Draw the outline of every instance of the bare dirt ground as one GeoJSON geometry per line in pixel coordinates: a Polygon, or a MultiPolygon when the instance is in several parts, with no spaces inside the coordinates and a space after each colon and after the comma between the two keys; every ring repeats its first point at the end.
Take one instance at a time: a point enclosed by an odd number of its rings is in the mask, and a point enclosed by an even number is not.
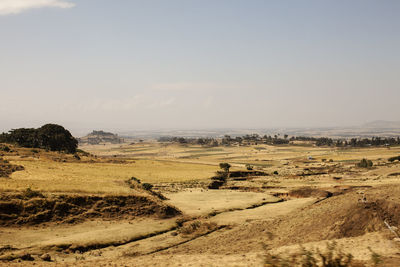
{"type": "Polygon", "coordinates": [[[400,153],[400,149],[372,148],[341,151],[329,148],[297,147],[286,146],[256,149],[252,147],[207,149],[182,147],[160,147],[156,144],[149,143],[140,145],[100,147],[98,156],[83,156],[80,162],[71,156],[13,148],[13,152],[2,156],[11,164],[23,166],[0,181],[0,265],[9,266],[252,266],[264,266],[266,254],[288,255],[298,253],[302,247],[311,251],[324,250],[328,242],[336,242],[338,248],[353,255],[356,263],[373,266],[372,254],[378,255],[382,261],[379,266],[400,266],[400,241],[398,228],[400,224],[400,162],[389,163],[386,158],[400,153]],[[250,163],[266,175],[258,176],[250,175],[231,177],[218,189],[209,189],[211,167],[216,168],[219,162],[232,162],[232,171],[244,169],[244,163],[250,163]],[[154,181],[152,190],[144,190],[141,183],[128,182],[137,160],[125,154],[138,153],[142,162],[136,166],[138,173],[146,173],[145,167],[154,166],[151,171],[160,175],[158,181],[154,181]],[[88,187],[85,181],[94,184],[96,180],[90,173],[90,169],[107,164],[107,175],[101,183],[113,190],[88,187]],[[374,160],[373,168],[357,168],[354,163],[365,157],[374,160]],[[74,177],[63,192],[61,178],[70,174],[74,177]],[[44,181],[39,176],[43,167],[55,168],[48,170],[44,181]],[[180,170],[194,165],[196,179],[190,176],[190,170],[180,170]],[[117,153],[113,163],[108,160],[111,153],[117,153]],[[32,189],[21,190],[28,180],[32,189]],[[57,187],[44,185],[56,181],[57,187]],[[158,167],[166,172],[164,179],[158,167]],[[200,166],[205,166],[203,177],[200,166]],[[118,174],[113,180],[112,172],[118,174]],[[19,186],[12,190],[13,183],[19,186]],[[175,181],[173,175],[179,176],[175,181]]]}

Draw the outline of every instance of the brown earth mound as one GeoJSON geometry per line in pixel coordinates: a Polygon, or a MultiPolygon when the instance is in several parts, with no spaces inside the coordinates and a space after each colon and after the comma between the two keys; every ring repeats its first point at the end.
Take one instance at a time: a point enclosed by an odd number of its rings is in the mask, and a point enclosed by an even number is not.
{"type": "Polygon", "coordinates": [[[275,225],[283,237],[279,243],[286,244],[301,243],[335,238],[352,237],[359,236],[369,232],[379,231],[386,228],[385,221],[390,225],[400,227],[400,198],[395,196],[399,196],[400,188],[383,187],[378,189],[373,188],[363,190],[362,194],[354,190],[346,192],[340,195],[334,196],[320,202],[289,216],[275,225]]]}
{"type": "Polygon", "coordinates": [[[176,208],[164,204],[160,201],[154,198],[145,196],[82,196],[62,195],[46,197],[40,194],[33,194],[27,197],[26,194],[3,195],[0,196],[0,225],[19,225],[26,224],[30,225],[48,222],[72,223],[82,221],[89,218],[122,219],[132,219],[139,216],[152,216],[162,218],[173,217],[181,213],[176,208]]]}
{"type": "Polygon", "coordinates": [[[340,225],[336,234],[339,237],[346,237],[359,236],[364,234],[368,232],[378,231],[386,228],[384,222],[386,221],[389,225],[396,226],[400,225],[400,204],[386,200],[381,199],[368,203],[362,203],[355,205],[347,211],[346,221],[345,219],[340,225]]]}

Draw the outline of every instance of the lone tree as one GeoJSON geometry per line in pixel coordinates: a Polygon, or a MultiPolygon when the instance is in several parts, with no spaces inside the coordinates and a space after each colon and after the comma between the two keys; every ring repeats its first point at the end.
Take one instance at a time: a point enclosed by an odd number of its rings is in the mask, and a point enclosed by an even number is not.
{"type": "Polygon", "coordinates": [[[227,173],[229,173],[229,170],[231,166],[229,163],[221,163],[220,162],[219,167],[225,171],[227,173]]]}

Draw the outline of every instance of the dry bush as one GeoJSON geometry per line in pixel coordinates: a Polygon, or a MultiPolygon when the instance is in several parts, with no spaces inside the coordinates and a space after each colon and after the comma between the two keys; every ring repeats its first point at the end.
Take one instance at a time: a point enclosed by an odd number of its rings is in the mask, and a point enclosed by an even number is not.
{"type": "Polygon", "coordinates": [[[8,177],[14,172],[24,170],[24,168],[23,166],[11,164],[9,161],[2,158],[0,158],[0,177],[8,177]]]}
{"type": "Polygon", "coordinates": [[[365,159],[363,159],[358,163],[356,165],[357,167],[362,168],[371,168],[373,166],[373,162],[370,160],[368,160],[364,158],[365,159]]]}
{"type": "MultiPolygon", "coordinates": [[[[264,260],[264,266],[267,267],[365,267],[366,265],[358,261],[353,261],[353,255],[349,253],[345,253],[337,247],[337,243],[333,242],[331,243],[327,243],[326,249],[322,252],[317,249],[316,251],[308,250],[302,247],[300,252],[287,255],[278,255],[272,254],[268,251],[267,247],[265,248],[266,252],[264,260]]],[[[373,265],[378,267],[380,256],[372,251],[371,260],[373,265]]]]}
{"type": "Polygon", "coordinates": [[[143,183],[142,186],[143,189],[149,191],[153,188],[153,185],[149,183],[143,183]]]}
{"type": "Polygon", "coordinates": [[[389,162],[393,162],[397,160],[398,161],[400,161],[400,156],[396,156],[394,157],[390,157],[388,160],[389,162]]]}
{"type": "Polygon", "coordinates": [[[27,189],[22,192],[22,197],[25,199],[29,199],[37,197],[42,198],[46,197],[40,192],[35,190],[32,190],[29,186],[27,189]]]}
{"type": "Polygon", "coordinates": [[[182,235],[189,236],[189,235],[194,236],[198,236],[203,235],[217,228],[217,224],[213,222],[204,222],[197,220],[193,221],[184,222],[180,228],[179,228],[178,232],[182,234],[182,235]]]}
{"type": "Polygon", "coordinates": [[[0,151],[9,152],[11,151],[10,147],[6,145],[2,144],[0,144],[0,151]]]}
{"type": "Polygon", "coordinates": [[[66,223],[73,223],[95,218],[100,218],[115,219],[119,220],[124,219],[131,220],[139,217],[170,218],[181,214],[181,212],[175,208],[164,204],[153,197],[149,197],[137,195],[107,195],[103,196],[95,195],[65,195],[59,194],[46,196],[29,188],[18,194],[12,193],[0,195],[0,225],[4,226],[17,225],[32,225],[49,222],[66,223]]]}

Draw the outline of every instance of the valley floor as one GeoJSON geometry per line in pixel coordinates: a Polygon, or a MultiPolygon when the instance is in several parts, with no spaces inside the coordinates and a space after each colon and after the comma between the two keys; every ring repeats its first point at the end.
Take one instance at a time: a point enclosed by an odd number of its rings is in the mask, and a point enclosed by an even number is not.
{"type": "MultiPolygon", "coordinates": [[[[342,152],[309,148],[311,154],[335,159],[331,161],[316,159],[309,160],[299,157],[304,148],[290,147],[281,147],[281,158],[275,157],[269,166],[260,166],[256,169],[266,175],[256,176],[229,177],[219,189],[208,189],[210,179],[205,178],[183,181],[183,175],[176,180],[154,182],[152,191],[144,190],[138,182],[121,180],[122,172],[114,181],[109,173],[104,182],[113,186],[111,191],[98,192],[56,191],[42,191],[43,195],[27,196],[25,191],[3,188],[0,203],[0,265],[9,266],[243,266],[264,266],[269,255],[287,256],[301,253],[302,249],[324,252],[328,244],[335,243],[336,249],[353,255],[355,266],[374,266],[373,259],[381,259],[380,266],[400,266],[400,240],[398,228],[400,224],[400,162],[386,162],[385,157],[398,153],[398,150],[369,149],[364,151],[374,162],[374,167],[367,169],[355,167],[354,162],[363,152],[359,150],[342,152]],[[17,217],[17,211],[26,216],[22,219],[17,217]],[[338,153],[347,158],[338,159],[338,153]]],[[[5,156],[13,163],[24,166],[25,170],[17,171],[8,178],[16,183],[29,180],[38,181],[38,176],[29,176],[29,170],[52,162],[49,154],[33,159],[11,154],[5,156]]],[[[80,163],[66,157],[63,169],[74,172],[74,168],[80,164],[109,164],[110,168],[117,168],[137,159],[120,156],[113,159],[121,161],[112,163],[104,156],[80,163]]],[[[200,166],[206,166],[205,175],[209,175],[209,167],[224,159],[213,155],[201,155],[197,162],[176,156],[177,164],[199,164],[198,175],[202,172],[200,166]]],[[[273,153],[266,148],[244,156],[250,158],[249,162],[255,162],[258,152],[263,150],[261,158],[273,153]]],[[[77,175],[78,169],[72,181],[84,183],[84,176],[77,175]]],[[[233,170],[244,169],[236,160],[233,170]]],[[[56,172],[46,177],[58,180],[56,172]]],[[[142,158],[140,160],[151,162],[156,159],[142,158]]]]}

